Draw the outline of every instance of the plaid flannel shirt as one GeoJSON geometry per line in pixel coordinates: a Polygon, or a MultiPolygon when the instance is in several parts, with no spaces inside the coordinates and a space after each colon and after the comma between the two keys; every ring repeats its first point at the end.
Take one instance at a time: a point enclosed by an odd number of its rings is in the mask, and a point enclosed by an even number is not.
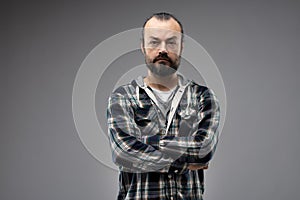
{"type": "Polygon", "coordinates": [[[160,200],[169,199],[199,200],[203,198],[204,184],[203,170],[191,170],[187,169],[188,164],[207,165],[211,159],[216,149],[219,135],[218,128],[220,116],[219,105],[215,95],[212,90],[206,87],[185,79],[182,75],[178,75],[180,86],[185,86],[184,92],[176,109],[176,111],[172,119],[170,128],[166,132],[167,120],[164,123],[160,118],[160,108],[149,96],[145,90],[147,86],[144,84],[142,76],[126,85],[121,86],[114,91],[109,98],[107,113],[108,128],[113,160],[115,164],[119,166],[120,171],[119,176],[119,190],[118,199],[135,200],[162,199],[160,200]]]}

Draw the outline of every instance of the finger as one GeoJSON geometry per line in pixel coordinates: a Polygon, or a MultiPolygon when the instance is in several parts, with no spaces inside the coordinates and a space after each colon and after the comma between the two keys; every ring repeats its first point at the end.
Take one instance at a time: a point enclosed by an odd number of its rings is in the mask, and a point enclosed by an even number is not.
{"type": "Polygon", "coordinates": [[[208,165],[204,166],[190,165],[189,164],[188,169],[193,170],[204,169],[208,169],[208,165]]]}

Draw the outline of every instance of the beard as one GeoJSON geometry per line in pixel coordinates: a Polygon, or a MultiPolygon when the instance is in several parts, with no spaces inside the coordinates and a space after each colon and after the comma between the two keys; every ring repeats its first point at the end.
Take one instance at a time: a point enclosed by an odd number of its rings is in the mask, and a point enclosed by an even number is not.
{"type": "Polygon", "coordinates": [[[153,74],[163,77],[174,74],[177,71],[180,64],[180,56],[177,57],[174,61],[167,56],[167,54],[160,54],[160,55],[153,59],[154,60],[150,59],[146,54],[145,57],[145,62],[148,68],[153,74]]]}

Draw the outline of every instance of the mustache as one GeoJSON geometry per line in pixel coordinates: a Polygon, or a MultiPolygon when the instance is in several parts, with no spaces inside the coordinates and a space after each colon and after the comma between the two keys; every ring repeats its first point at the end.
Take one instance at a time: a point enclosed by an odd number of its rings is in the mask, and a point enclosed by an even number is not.
{"type": "Polygon", "coordinates": [[[169,62],[172,63],[172,61],[168,56],[167,54],[159,54],[159,56],[157,56],[157,57],[153,59],[153,63],[154,63],[160,60],[164,60],[169,62]]]}

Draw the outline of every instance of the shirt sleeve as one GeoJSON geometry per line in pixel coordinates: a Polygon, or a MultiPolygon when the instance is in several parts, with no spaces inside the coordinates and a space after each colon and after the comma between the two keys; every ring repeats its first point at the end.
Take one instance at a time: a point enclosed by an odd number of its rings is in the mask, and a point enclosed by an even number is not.
{"type": "Polygon", "coordinates": [[[112,151],[113,162],[124,169],[129,170],[129,168],[131,172],[147,172],[151,171],[168,172],[170,166],[174,159],[158,150],[152,146],[144,143],[140,139],[141,133],[134,120],[134,113],[129,100],[121,94],[117,93],[113,93],[109,99],[107,113],[108,128],[110,143],[112,151]]]}
{"type": "Polygon", "coordinates": [[[166,136],[162,138],[159,143],[159,149],[163,152],[176,157],[183,157],[187,163],[203,164],[204,165],[208,163],[212,157],[216,149],[217,144],[219,136],[218,128],[220,119],[220,110],[218,101],[215,95],[212,90],[207,88],[199,97],[199,110],[196,118],[193,124],[194,129],[186,136],[174,137],[176,136],[166,136]]]}

